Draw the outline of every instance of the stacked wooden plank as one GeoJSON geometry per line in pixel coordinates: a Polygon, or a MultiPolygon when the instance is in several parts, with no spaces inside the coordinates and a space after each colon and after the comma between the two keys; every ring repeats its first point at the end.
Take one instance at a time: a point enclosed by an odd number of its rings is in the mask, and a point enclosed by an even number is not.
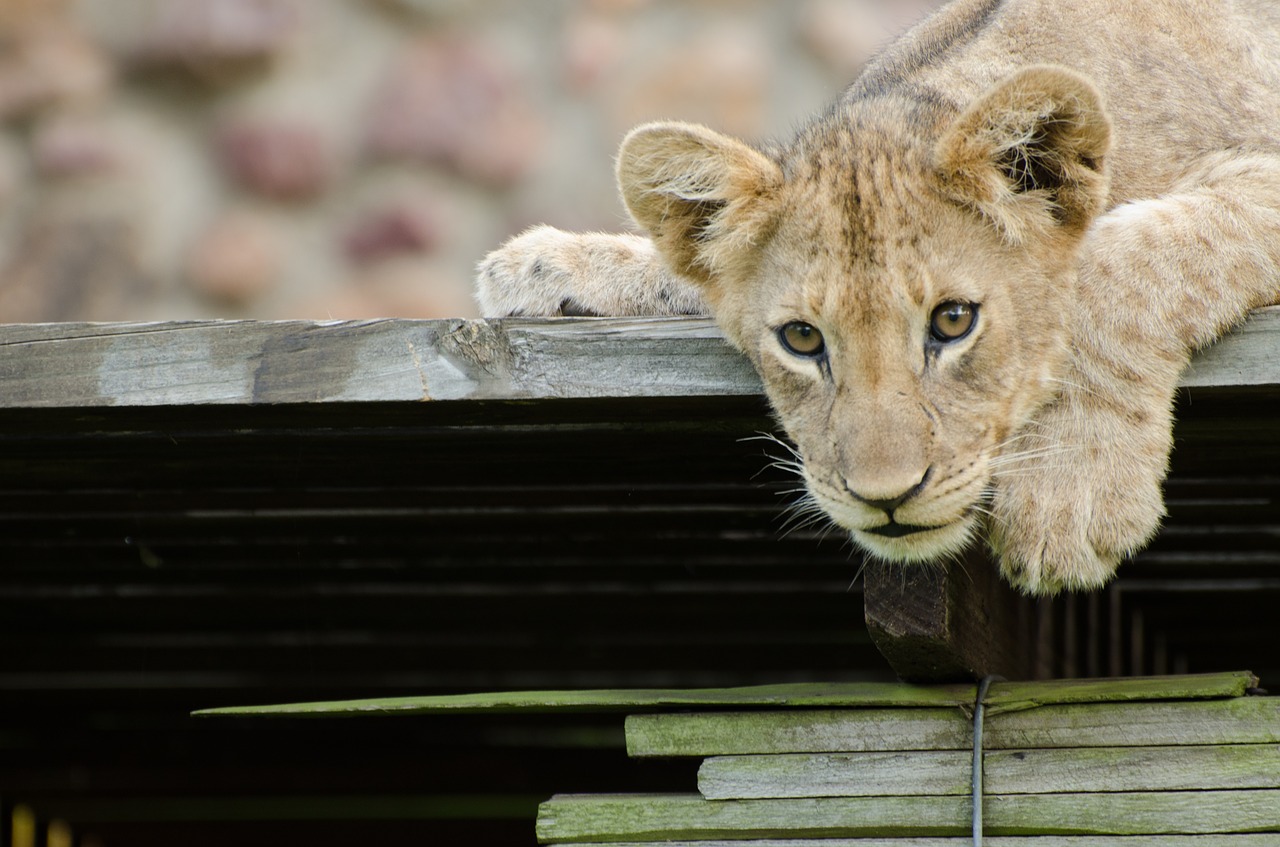
{"type": "MultiPolygon", "coordinates": [[[[764,847],[953,847],[970,843],[974,685],[929,686],[848,684],[691,691],[543,692],[379,700],[214,710],[208,714],[377,715],[453,712],[607,710],[628,712],[625,737],[632,757],[701,757],[696,794],[558,795],[540,807],[536,833],[543,844],[752,844],[764,847]]],[[[1275,847],[1280,844],[1280,697],[1263,696],[1250,673],[1202,676],[993,684],[984,701],[983,826],[992,847],[1081,847],[1098,843],[1120,847],[1275,847]]]]}
{"type": "MultiPolygon", "coordinates": [[[[702,757],[696,794],[624,796],[562,795],[541,806],[537,832],[542,843],[654,843],[722,841],[796,845],[796,839],[847,839],[850,846],[967,844],[971,825],[972,724],[969,715],[954,707],[783,710],[639,715],[627,719],[628,749],[634,757],[702,757]]],[[[1144,845],[1187,844],[1261,847],[1280,844],[1280,698],[1245,696],[1206,700],[1126,700],[1123,682],[1110,692],[1098,691],[1092,701],[995,706],[985,719],[983,823],[994,844],[1067,845],[1093,843],[1144,845]]]]}
{"type": "MultiPolygon", "coordinates": [[[[706,756],[699,771],[698,794],[633,796],[561,796],[542,806],[537,832],[544,843],[615,842],[667,842],[673,839],[845,838],[961,836],[970,829],[971,723],[959,710],[926,708],[783,711],[634,716],[627,721],[628,747],[633,756],[706,756]]],[[[986,732],[984,819],[987,833],[1002,835],[1118,835],[1225,834],[1222,839],[1195,843],[1280,844],[1280,698],[1243,697],[1229,700],[1058,705],[991,716],[986,732]],[[1273,832],[1270,841],[1226,838],[1225,833],[1273,832]]]]}

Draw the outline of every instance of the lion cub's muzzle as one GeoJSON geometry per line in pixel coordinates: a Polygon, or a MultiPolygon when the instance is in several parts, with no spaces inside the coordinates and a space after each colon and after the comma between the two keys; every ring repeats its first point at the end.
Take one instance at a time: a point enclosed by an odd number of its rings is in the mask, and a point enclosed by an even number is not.
{"type": "Polygon", "coordinates": [[[888,522],[880,526],[871,528],[866,531],[889,538],[898,538],[935,528],[930,526],[900,522],[894,518],[897,510],[925,489],[933,472],[931,465],[918,482],[896,496],[877,498],[863,495],[851,487],[849,480],[844,480],[845,491],[855,500],[873,509],[881,511],[888,517],[888,522]]]}
{"type": "Polygon", "coordinates": [[[806,472],[808,487],[820,507],[839,525],[849,530],[854,541],[871,553],[886,560],[915,562],[936,560],[955,553],[968,543],[976,524],[976,503],[965,497],[957,487],[935,479],[935,468],[931,466],[913,482],[896,485],[893,494],[884,494],[884,488],[874,494],[866,493],[867,487],[858,488],[847,479],[839,479],[839,485],[825,484],[806,472]]]}

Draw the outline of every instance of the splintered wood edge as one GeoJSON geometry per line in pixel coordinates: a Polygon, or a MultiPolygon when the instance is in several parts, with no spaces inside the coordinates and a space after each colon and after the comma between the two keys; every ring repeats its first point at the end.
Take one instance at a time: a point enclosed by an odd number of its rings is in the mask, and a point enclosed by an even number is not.
{"type": "MultiPolygon", "coordinates": [[[[560,319],[312,321],[190,321],[182,322],[22,324],[0,325],[0,408],[48,408],[283,403],[394,402],[761,395],[760,379],[709,318],[564,318],[560,319]]],[[[1258,310],[1239,328],[1196,356],[1181,383],[1185,387],[1280,385],[1280,306],[1258,310]]]]}
{"type": "Polygon", "coordinates": [[[639,710],[706,708],[913,707],[955,706],[973,700],[975,687],[968,685],[924,687],[897,683],[804,683],[719,689],[642,689],[508,692],[411,697],[221,708],[197,711],[195,716],[342,716],[451,713],[535,713],[570,712],[624,713],[639,710]]]}

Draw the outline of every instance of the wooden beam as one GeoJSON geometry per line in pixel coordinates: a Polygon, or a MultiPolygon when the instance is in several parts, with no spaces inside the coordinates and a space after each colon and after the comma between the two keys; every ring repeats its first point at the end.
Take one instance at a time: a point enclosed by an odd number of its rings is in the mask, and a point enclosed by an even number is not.
{"type": "Polygon", "coordinates": [[[938,567],[869,563],[864,570],[864,617],[873,642],[900,678],[921,683],[977,679],[993,674],[1009,679],[1025,679],[1032,676],[1035,650],[1030,631],[1035,605],[1001,580],[994,564],[984,550],[972,549],[963,561],[938,567]]]}
{"type": "Polygon", "coordinates": [[[759,379],[709,319],[648,318],[630,319],[295,321],[218,321],[158,323],[0,325],[0,408],[296,403],[457,401],[759,395],[759,379]]]}
{"type": "MultiPolygon", "coordinates": [[[[214,321],[0,325],[0,408],[479,400],[547,400],[580,398],[760,395],[762,386],[747,362],[727,343],[713,321],[705,318],[565,318],[561,319],[310,321],[214,321]]],[[[1197,356],[1182,383],[1190,388],[1280,384],[1280,306],[1257,311],[1244,326],[1197,356]]]]}

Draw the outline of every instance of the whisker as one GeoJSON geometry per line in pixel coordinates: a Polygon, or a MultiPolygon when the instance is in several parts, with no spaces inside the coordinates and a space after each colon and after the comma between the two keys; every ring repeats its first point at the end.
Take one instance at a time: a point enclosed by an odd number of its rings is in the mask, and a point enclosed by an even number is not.
{"type": "Polygon", "coordinates": [[[751,441],[762,441],[778,445],[782,447],[798,460],[803,459],[800,453],[794,446],[772,433],[760,432],[752,436],[746,436],[738,439],[739,443],[751,441]]]}
{"type": "Polygon", "coordinates": [[[1054,464],[1052,465],[1042,465],[1038,466],[1034,469],[1004,469],[993,471],[992,476],[1001,479],[1016,479],[1040,476],[1047,471],[1052,472],[1069,470],[1072,466],[1065,464],[1054,464]]]}
{"type": "Polygon", "coordinates": [[[1096,390],[1072,381],[1060,378],[1048,378],[1048,382],[1091,396],[1095,396],[1099,394],[1096,390]]]}
{"type": "Polygon", "coordinates": [[[988,461],[988,467],[994,470],[1035,462],[1037,467],[1041,467],[1041,460],[1060,457],[1076,452],[1076,448],[1069,448],[1051,449],[1047,448],[1043,450],[997,457],[988,461]]]}

